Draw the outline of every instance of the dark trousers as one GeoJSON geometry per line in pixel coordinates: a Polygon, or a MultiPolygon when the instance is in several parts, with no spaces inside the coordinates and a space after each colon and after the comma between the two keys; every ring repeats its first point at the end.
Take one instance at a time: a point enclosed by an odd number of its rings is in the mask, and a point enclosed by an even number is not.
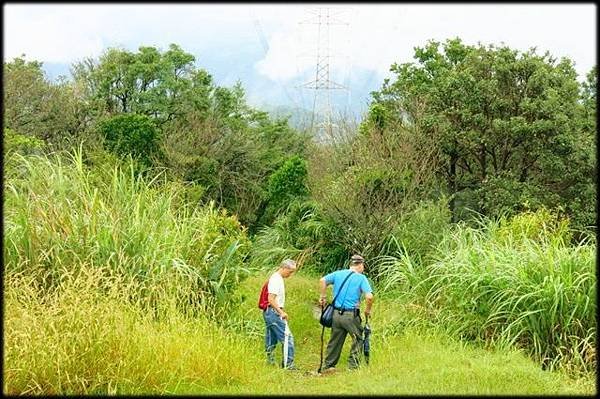
{"type": "Polygon", "coordinates": [[[348,362],[348,369],[358,368],[363,350],[363,330],[361,317],[358,313],[355,317],[354,311],[345,311],[340,315],[338,310],[334,310],[331,332],[331,336],[327,346],[325,363],[324,368],[335,367],[339,360],[341,353],[347,334],[350,334],[352,341],[352,345],[348,362]]]}

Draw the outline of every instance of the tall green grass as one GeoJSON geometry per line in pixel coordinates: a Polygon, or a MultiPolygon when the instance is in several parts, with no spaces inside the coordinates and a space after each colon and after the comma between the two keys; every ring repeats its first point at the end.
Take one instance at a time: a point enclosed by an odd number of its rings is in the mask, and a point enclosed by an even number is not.
{"type": "MultiPolygon", "coordinates": [[[[390,255],[399,250],[403,254],[407,254],[411,261],[418,265],[431,263],[434,254],[437,246],[449,231],[451,226],[451,216],[448,205],[447,199],[442,197],[436,201],[422,201],[418,206],[402,215],[399,222],[395,227],[386,243],[381,247],[380,254],[384,260],[386,255],[390,255]]],[[[387,274],[382,271],[382,275],[387,274]]]]}
{"type": "Polygon", "coordinates": [[[163,297],[164,316],[158,320],[128,299],[131,290],[135,290],[140,283],[132,276],[117,275],[108,267],[92,267],[85,265],[76,273],[64,270],[58,287],[49,293],[41,289],[38,275],[28,272],[10,272],[5,275],[4,360],[3,390],[5,394],[19,395],[110,394],[160,394],[177,392],[183,386],[192,384],[199,390],[215,390],[232,385],[250,383],[254,365],[246,360],[256,356],[254,349],[243,336],[222,329],[206,317],[188,318],[178,311],[176,302],[163,297]]]}
{"type": "Polygon", "coordinates": [[[4,287],[5,304],[4,389],[6,393],[62,394],[69,393],[168,392],[190,379],[198,386],[228,383],[237,379],[242,371],[239,365],[244,357],[244,347],[234,343],[228,346],[235,353],[225,353],[219,346],[234,339],[234,335],[223,338],[223,331],[208,320],[220,320],[227,312],[231,292],[247,274],[244,261],[250,245],[245,230],[234,217],[211,206],[193,207],[185,203],[185,190],[181,185],[167,182],[160,174],[151,179],[136,175],[133,163],[104,163],[91,169],[87,167],[80,149],[70,154],[44,156],[11,154],[5,176],[4,287]],[[185,370],[186,381],[179,381],[180,370],[185,370]]]}
{"type": "Polygon", "coordinates": [[[425,312],[434,325],[438,325],[467,340],[483,341],[495,345],[523,348],[548,368],[563,368],[573,372],[592,372],[596,366],[596,309],[595,242],[588,240],[573,246],[568,245],[570,238],[568,222],[542,210],[536,213],[525,213],[509,219],[483,221],[478,229],[460,225],[440,243],[437,249],[437,261],[423,268],[416,267],[414,261],[403,253],[398,256],[389,256],[379,260],[383,276],[382,289],[407,291],[411,298],[426,308],[425,312]]]}
{"type": "Polygon", "coordinates": [[[215,310],[215,304],[226,299],[227,293],[248,273],[242,262],[250,246],[245,230],[234,217],[212,207],[186,207],[183,200],[184,192],[182,185],[167,182],[160,174],[151,179],[136,175],[132,161],[123,165],[105,164],[92,170],[85,165],[81,151],[75,151],[66,159],[59,156],[22,156],[16,153],[12,155],[5,179],[5,213],[4,252],[5,270],[13,272],[25,271],[35,272],[42,282],[42,289],[50,289],[59,285],[66,272],[74,272],[82,265],[93,267],[108,267],[116,273],[135,277],[140,283],[136,292],[131,292],[131,298],[137,300],[144,298],[149,310],[156,311],[162,302],[161,295],[178,297],[183,311],[193,309],[215,310]]]}

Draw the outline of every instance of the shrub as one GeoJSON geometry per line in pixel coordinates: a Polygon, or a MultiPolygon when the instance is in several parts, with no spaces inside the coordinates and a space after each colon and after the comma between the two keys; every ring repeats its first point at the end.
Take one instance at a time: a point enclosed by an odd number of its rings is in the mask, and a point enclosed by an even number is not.
{"type": "Polygon", "coordinates": [[[426,266],[434,262],[438,245],[451,230],[450,220],[451,216],[446,197],[436,201],[422,201],[416,209],[402,216],[401,220],[385,243],[381,248],[379,255],[373,259],[369,266],[374,279],[378,283],[378,287],[382,292],[398,290],[405,292],[411,292],[426,275],[426,266]]]}
{"type": "Polygon", "coordinates": [[[428,264],[433,261],[432,255],[439,244],[450,229],[450,222],[451,216],[447,199],[443,198],[436,201],[423,201],[416,208],[410,212],[403,214],[398,224],[394,229],[386,245],[382,249],[383,254],[399,251],[408,255],[415,262],[419,265],[423,265],[428,264]]]}
{"type": "Polygon", "coordinates": [[[509,218],[505,217],[501,217],[497,229],[491,231],[491,238],[500,243],[510,245],[514,243],[533,241],[539,243],[548,242],[557,246],[563,246],[570,243],[573,234],[570,228],[570,224],[569,219],[559,217],[557,211],[553,212],[543,207],[536,211],[528,211],[520,213],[509,218]]]}
{"type": "Polygon", "coordinates": [[[329,219],[324,217],[316,203],[309,201],[293,201],[284,212],[277,217],[271,226],[261,228],[254,237],[254,241],[251,251],[251,264],[258,269],[271,267],[287,257],[296,257],[304,266],[319,273],[323,273],[335,270],[342,266],[348,259],[350,252],[338,238],[342,231],[329,219]]]}
{"type": "Polygon", "coordinates": [[[9,128],[4,128],[3,133],[4,155],[6,157],[15,152],[22,154],[38,153],[46,146],[44,141],[32,136],[28,136],[20,134],[9,128]]]}
{"type": "Polygon", "coordinates": [[[129,155],[146,166],[152,165],[152,157],[158,153],[159,133],[153,121],[147,115],[129,114],[117,115],[105,120],[100,123],[99,129],[105,140],[106,148],[122,157],[129,155]]]}
{"type": "Polygon", "coordinates": [[[261,219],[263,224],[268,224],[272,223],[275,217],[289,206],[292,201],[300,201],[308,195],[308,190],[306,185],[307,171],[306,160],[296,155],[287,160],[276,170],[271,175],[268,180],[267,191],[267,199],[268,203],[264,214],[261,219]]]}

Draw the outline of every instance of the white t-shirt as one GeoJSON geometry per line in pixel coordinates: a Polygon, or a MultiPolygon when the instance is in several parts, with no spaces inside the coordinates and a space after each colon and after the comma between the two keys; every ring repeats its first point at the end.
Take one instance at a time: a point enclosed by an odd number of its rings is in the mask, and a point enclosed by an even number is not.
{"type": "Polygon", "coordinates": [[[285,290],[283,277],[277,271],[270,276],[268,284],[268,293],[277,295],[275,299],[279,307],[283,308],[285,301],[285,290]]]}

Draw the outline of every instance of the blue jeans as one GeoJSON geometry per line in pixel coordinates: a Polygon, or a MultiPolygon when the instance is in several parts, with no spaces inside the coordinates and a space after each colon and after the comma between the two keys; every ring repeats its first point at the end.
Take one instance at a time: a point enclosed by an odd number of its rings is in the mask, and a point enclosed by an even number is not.
{"type": "MultiPolygon", "coordinates": [[[[267,356],[267,362],[270,364],[275,364],[274,351],[278,342],[281,342],[283,346],[285,335],[285,321],[280,318],[276,311],[269,306],[263,313],[263,317],[265,321],[266,328],[265,341],[265,349],[267,356]]],[[[293,336],[290,331],[288,343],[288,356],[287,367],[292,367],[294,360],[294,341],[293,336]]],[[[283,357],[282,359],[282,367],[283,365],[283,357]]]]}

